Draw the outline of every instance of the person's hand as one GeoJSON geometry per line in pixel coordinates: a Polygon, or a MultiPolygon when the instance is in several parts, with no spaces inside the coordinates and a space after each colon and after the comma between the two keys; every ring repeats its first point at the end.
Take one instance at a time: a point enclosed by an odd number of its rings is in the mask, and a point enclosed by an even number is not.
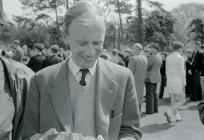
{"type": "Polygon", "coordinates": [[[122,138],[119,140],[134,140],[136,139],[132,137],[128,137],[126,138],[122,138]]]}
{"type": "Polygon", "coordinates": [[[31,137],[30,140],[50,140],[48,138],[49,136],[57,133],[56,129],[54,128],[52,128],[50,129],[43,134],[36,134],[31,137]]]}
{"type": "Polygon", "coordinates": [[[188,70],[188,74],[192,75],[192,74],[191,70],[188,70]]]}
{"type": "Polygon", "coordinates": [[[104,140],[102,136],[100,135],[99,135],[96,140],[104,140]]]}

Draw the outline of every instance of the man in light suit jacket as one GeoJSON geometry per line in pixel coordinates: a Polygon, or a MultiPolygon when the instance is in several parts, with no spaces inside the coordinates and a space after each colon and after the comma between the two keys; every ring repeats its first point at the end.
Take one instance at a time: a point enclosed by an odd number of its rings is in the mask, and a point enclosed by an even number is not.
{"type": "Polygon", "coordinates": [[[151,50],[152,54],[148,59],[147,69],[146,74],[145,87],[146,85],[146,113],[149,114],[157,113],[158,111],[158,96],[156,92],[157,90],[158,83],[162,82],[161,81],[161,79],[160,68],[162,63],[162,59],[160,55],[158,53],[158,48],[159,50],[158,44],[154,43],[150,43],[148,46],[151,50]]]}
{"type": "Polygon", "coordinates": [[[72,54],[68,59],[60,63],[44,69],[36,74],[32,77],[30,90],[27,100],[23,123],[22,139],[28,139],[32,137],[34,139],[48,139],[54,135],[58,135],[73,133],[81,134],[84,136],[90,136],[97,137],[100,135],[106,140],[116,140],[121,139],[140,140],[142,135],[140,130],[139,130],[140,118],[137,100],[137,96],[132,73],[128,69],[99,58],[103,45],[105,34],[105,21],[102,10],[94,3],[90,1],[80,1],[68,10],[65,16],[65,32],[64,39],[65,43],[69,44],[72,54]]]}
{"type": "Polygon", "coordinates": [[[145,76],[147,63],[147,59],[145,55],[141,54],[142,49],[142,45],[138,43],[135,43],[133,46],[134,55],[130,60],[129,65],[128,63],[128,67],[132,72],[134,77],[136,90],[137,92],[138,102],[140,110],[140,114],[141,112],[141,107],[143,102],[143,98],[145,93],[145,85],[144,87],[145,81],[145,76]]]}
{"type": "Polygon", "coordinates": [[[24,65],[16,61],[11,60],[13,59],[8,59],[4,57],[0,56],[0,109],[0,140],[16,140],[20,137],[19,133],[22,128],[22,124],[19,122],[21,122],[24,109],[25,105],[25,100],[28,92],[30,80],[31,76],[34,75],[33,71],[24,65]]]}

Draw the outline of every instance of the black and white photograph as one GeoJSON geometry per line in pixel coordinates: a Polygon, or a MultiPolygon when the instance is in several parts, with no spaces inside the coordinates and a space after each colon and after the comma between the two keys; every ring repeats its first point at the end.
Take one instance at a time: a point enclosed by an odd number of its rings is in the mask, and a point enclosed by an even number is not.
{"type": "Polygon", "coordinates": [[[204,0],[0,0],[0,140],[204,140],[204,0]]]}

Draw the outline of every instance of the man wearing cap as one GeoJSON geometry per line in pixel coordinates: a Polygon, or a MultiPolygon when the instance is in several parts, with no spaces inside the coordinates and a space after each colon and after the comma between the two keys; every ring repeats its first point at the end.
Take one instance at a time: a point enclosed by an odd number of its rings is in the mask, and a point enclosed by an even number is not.
{"type": "Polygon", "coordinates": [[[202,62],[201,63],[202,67],[200,81],[202,92],[202,100],[198,105],[198,110],[200,119],[203,125],[204,125],[204,100],[203,95],[204,97],[204,44],[202,44],[200,48],[201,48],[201,50],[202,56],[201,54],[202,62]]]}
{"type": "Polygon", "coordinates": [[[162,59],[160,55],[158,53],[159,45],[155,43],[151,43],[147,45],[150,48],[151,52],[151,56],[149,56],[148,60],[146,76],[145,82],[146,90],[146,113],[149,114],[157,113],[158,111],[158,96],[156,92],[158,91],[157,87],[161,80],[160,68],[162,64],[162,59]]]}
{"type": "Polygon", "coordinates": [[[41,43],[35,43],[33,46],[32,50],[31,51],[31,57],[27,65],[27,66],[33,70],[35,72],[36,72],[44,68],[44,64],[45,56],[43,55],[44,45],[41,43]]]}
{"type": "Polygon", "coordinates": [[[59,53],[59,49],[60,49],[58,45],[55,44],[51,46],[51,54],[48,56],[47,57],[45,60],[45,66],[44,64],[45,67],[53,65],[63,61],[64,60],[63,57],[61,57],[59,53]]]}
{"type": "Polygon", "coordinates": [[[144,83],[147,63],[147,57],[142,54],[141,53],[142,49],[142,45],[138,43],[135,43],[133,46],[134,56],[130,58],[130,63],[129,61],[128,67],[132,72],[134,77],[136,90],[137,92],[138,102],[140,110],[140,114],[141,112],[141,106],[143,102],[143,100],[145,89],[144,83]]]}

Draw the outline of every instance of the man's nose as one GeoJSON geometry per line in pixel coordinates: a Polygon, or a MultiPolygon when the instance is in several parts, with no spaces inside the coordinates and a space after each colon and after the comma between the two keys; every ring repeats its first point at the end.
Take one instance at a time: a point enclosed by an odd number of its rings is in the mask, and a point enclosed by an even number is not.
{"type": "Polygon", "coordinates": [[[90,44],[88,45],[86,50],[86,54],[90,56],[95,55],[96,51],[96,49],[93,45],[92,43],[88,43],[90,44]]]}

